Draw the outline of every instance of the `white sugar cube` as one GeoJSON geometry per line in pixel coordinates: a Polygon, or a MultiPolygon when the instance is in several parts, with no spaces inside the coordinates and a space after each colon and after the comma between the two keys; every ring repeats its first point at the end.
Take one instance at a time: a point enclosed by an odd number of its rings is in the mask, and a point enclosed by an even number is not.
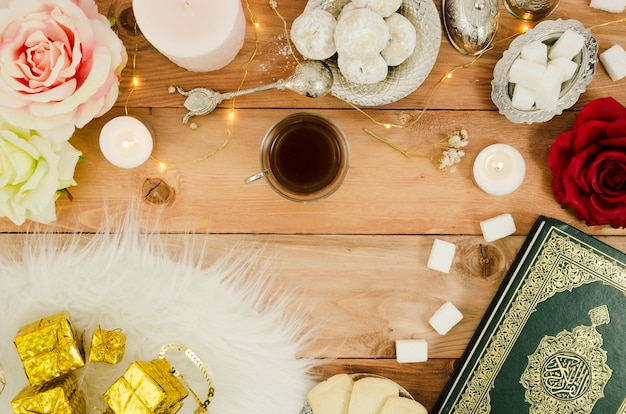
{"type": "Polygon", "coordinates": [[[513,234],[516,230],[515,224],[511,215],[507,213],[479,222],[485,241],[487,242],[491,242],[513,234]]]}
{"type": "Polygon", "coordinates": [[[452,243],[438,239],[435,239],[433,244],[427,264],[428,268],[444,273],[449,273],[456,249],[456,245],[452,243]]]}
{"type": "Polygon", "coordinates": [[[533,41],[523,46],[520,53],[521,58],[531,62],[537,63],[545,66],[547,63],[547,45],[540,41],[533,41]]]}
{"type": "Polygon", "coordinates": [[[426,341],[422,339],[407,339],[403,340],[396,340],[395,344],[396,350],[396,359],[398,363],[409,363],[424,362],[428,360],[428,345],[426,341]]]}
{"type": "Polygon", "coordinates": [[[433,314],[429,321],[430,325],[441,335],[445,335],[457,324],[462,320],[463,316],[461,312],[450,302],[446,302],[433,314]]]}
{"type": "Polygon", "coordinates": [[[619,13],[623,12],[626,8],[626,0],[591,0],[589,5],[593,8],[613,13],[619,13]]]}
{"type": "Polygon", "coordinates": [[[545,72],[537,87],[535,99],[535,104],[538,109],[549,110],[556,110],[561,90],[562,78],[563,76],[561,70],[557,67],[553,66],[549,66],[545,72]]]}
{"type": "Polygon", "coordinates": [[[599,55],[599,59],[613,81],[617,81],[620,80],[626,76],[626,51],[619,45],[614,45],[599,55]]]}
{"type": "Polygon", "coordinates": [[[549,59],[565,58],[571,60],[580,52],[585,42],[585,37],[571,29],[566,29],[561,35],[551,48],[548,55],[549,59]]]}
{"type": "Polygon", "coordinates": [[[517,84],[521,84],[531,89],[535,89],[545,70],[545,66],[537,63],[520,58],[516,58],[513,62],[509,71],[509,82],[517,84]]]}
{"type": "Polygon", "coordinates": [[[528,110],[532,109],[535,103],[535,99],[536,91],[521,84],[516,84],[514,90],[512,98],[512,106],[520,110],[528,110]]]}
{"type": "Polygon", "coordinates": [[[578,67],[578,64],[572,60],[564,58],[558,58],[549,61],[548,67],[552,66],[556,67],[561,71],[562,75],[562,83],[572,78],[578,67]]]}

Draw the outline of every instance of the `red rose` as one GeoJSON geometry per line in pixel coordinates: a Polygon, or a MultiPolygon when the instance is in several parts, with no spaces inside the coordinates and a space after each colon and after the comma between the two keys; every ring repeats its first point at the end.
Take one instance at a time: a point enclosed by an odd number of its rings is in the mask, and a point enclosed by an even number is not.
{"type": "Polygon", "coordinates": [[[608,224],[617,227],[626,227],[626,108],[610,97],[593,100],[588,103],[579,114],[571,130],[559,135],[550,150],[548,164],[553,174],[552,187],[556,200],[564,206],[572,208],[588,226],[608,224]]]}

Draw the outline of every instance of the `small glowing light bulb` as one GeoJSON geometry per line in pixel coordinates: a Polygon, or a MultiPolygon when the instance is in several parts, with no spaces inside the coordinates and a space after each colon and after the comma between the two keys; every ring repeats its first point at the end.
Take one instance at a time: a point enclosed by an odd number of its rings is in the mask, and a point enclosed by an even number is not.
{"type": "Polygon", "coordinates": [[[234,111],[230,111],[228,115],[228,121],[230,122],[234,121],[235,117],[235,113],[234,111]]]}
{"type": "Polygon", "coordinates": [[[388,129],[392,128],[391,127],[391,125],[389,124],[385,124],[385,128],[388,129]]]}
{"type": "Polygon", "coordinates": [[[134,76],[132,80],[132,83],[134,87],[140,86],[139,85],[139,78],[135,76],[134,76]]]}
{"type": "Polygon", "coordinates": [[[260,28],[260,24],[258,22],[254,22],[254,25],[256,29],[259,29],[260,28]]]}
{"type": "Polygon", "coordinates": [[[159,161],[158,164],[159,167],[162,171],[166,169],[167,165],[165,162],[159,161]]]}
{"type": "Polygon", "coordinates": [[[450,79],[450,77],[451,79],[453,75],[452,72],[449,72],[446,76],[446,78],[450,79]]]}

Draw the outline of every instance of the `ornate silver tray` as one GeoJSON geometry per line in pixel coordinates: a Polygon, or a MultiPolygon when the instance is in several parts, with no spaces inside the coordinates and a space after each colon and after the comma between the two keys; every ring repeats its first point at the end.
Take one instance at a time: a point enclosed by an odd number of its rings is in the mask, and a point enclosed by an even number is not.
{"type": "Polygon", "coordinates": [[[500,113],[504,115],[511,121],[517,123],[523,123],[546,122],[575,104],[595,75],[595,66],[597,62],[598,44],[596,40],[579,20],[553,20],[543,21],[525,34],[514,39],[511,43],[509,49],[504,52],[502,58],[495,64],[492,85],[492,100],[499,109],[500,113]],[[520,54],[523,46],[537,40],[541,41],[549,45],[555,42],[567,29],[571,29],[584,36],[586,40],[583,49],[573,60],[578,63],[578,68],[573,77],[562,85],[560,97],[556,109],[552,111],[535,109],[526,111],[513,107],[511,99],[514,87],[508,80],[509,69],[515,60],[520,54]]]}
{"type": "MultiPolygon", "coordinates": [[[[409,95],[421,85],[432,70],[438,56],[441,40],[441,25],[438,12],[432,0],[404,0],[399,12],[412,22],[416,29],[417,35],[417,43],[413,54],[404,62],[397,66],[389,68],[389,72],[385,80],[372,84],[360,84],[348,81],[339,71],[336,60],[336,56],[325,61],[330,66],[335,80],[330,94],[358,106],[379,106],[397,101],[409,95]]],[[[309,0],[304,10],[323,9],[336,16],[350,0],[309,0]]]]}

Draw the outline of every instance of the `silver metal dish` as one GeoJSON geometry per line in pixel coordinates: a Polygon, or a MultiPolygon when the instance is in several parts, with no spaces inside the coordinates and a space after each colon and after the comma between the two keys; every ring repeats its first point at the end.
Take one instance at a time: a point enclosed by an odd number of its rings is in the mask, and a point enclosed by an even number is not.
{"type": "MultiPolygon", "coordinates": [[[[334,83],[330,94],[358,106],[378,106],[395,102],[409,95],[419,87],[430,73],[436,61],[439,51],[441,40],[441,24],[438,12],[432,0],[403,0],[399,12],[415,25],[417,36],[417,43],[413,54],[403,63],[394,67],[390,67],[387,77],[383,81],[372,84],[360,84],[348,81],[340,72],[336,60],[336,55],[332,58],[325,60],[333,72],[334,83]]],[[[323,9],[337,17],[343,8],[351,0],[309,0],[304,10],[323,9]]]]}
{"type": "Polygon", "coordinates": [[[478,55],[486,50],[491,44],[496,34],[499,24],[500,17],[499,10],[499,4],[497,0],[442,0],[442,9],[444,26],[449,40],[453,47],[460,52],[472,56],[478,55]]]}
{"type": "Polygon", "coordinates": [[[595,74],[595,66],[598,60],[598,44],[596,40],[580,21],[559,19],[540,22],[535,28],[513,40],[508,50],[503,53],[503,57],[495,65],[492,83],[492,100],[499,109],[500,113],[504,115],[512,122],[530,124],[536,122],[545,122],[574,105],[592,80],[595,74]],[[508,81],[509,69],[516,58],[520,55],[522,47],[529,43],[538,40],[550,45],[554,43],[567,29],[571,29],[585,37],[585,45],[579,54],[572,59],[578,64],[578,69],[570,80],[562,84],[560,96],[556,110],[540,110],[536,109],[526,111],[513,108],[511,98],[515,86],[508,81]]]}

